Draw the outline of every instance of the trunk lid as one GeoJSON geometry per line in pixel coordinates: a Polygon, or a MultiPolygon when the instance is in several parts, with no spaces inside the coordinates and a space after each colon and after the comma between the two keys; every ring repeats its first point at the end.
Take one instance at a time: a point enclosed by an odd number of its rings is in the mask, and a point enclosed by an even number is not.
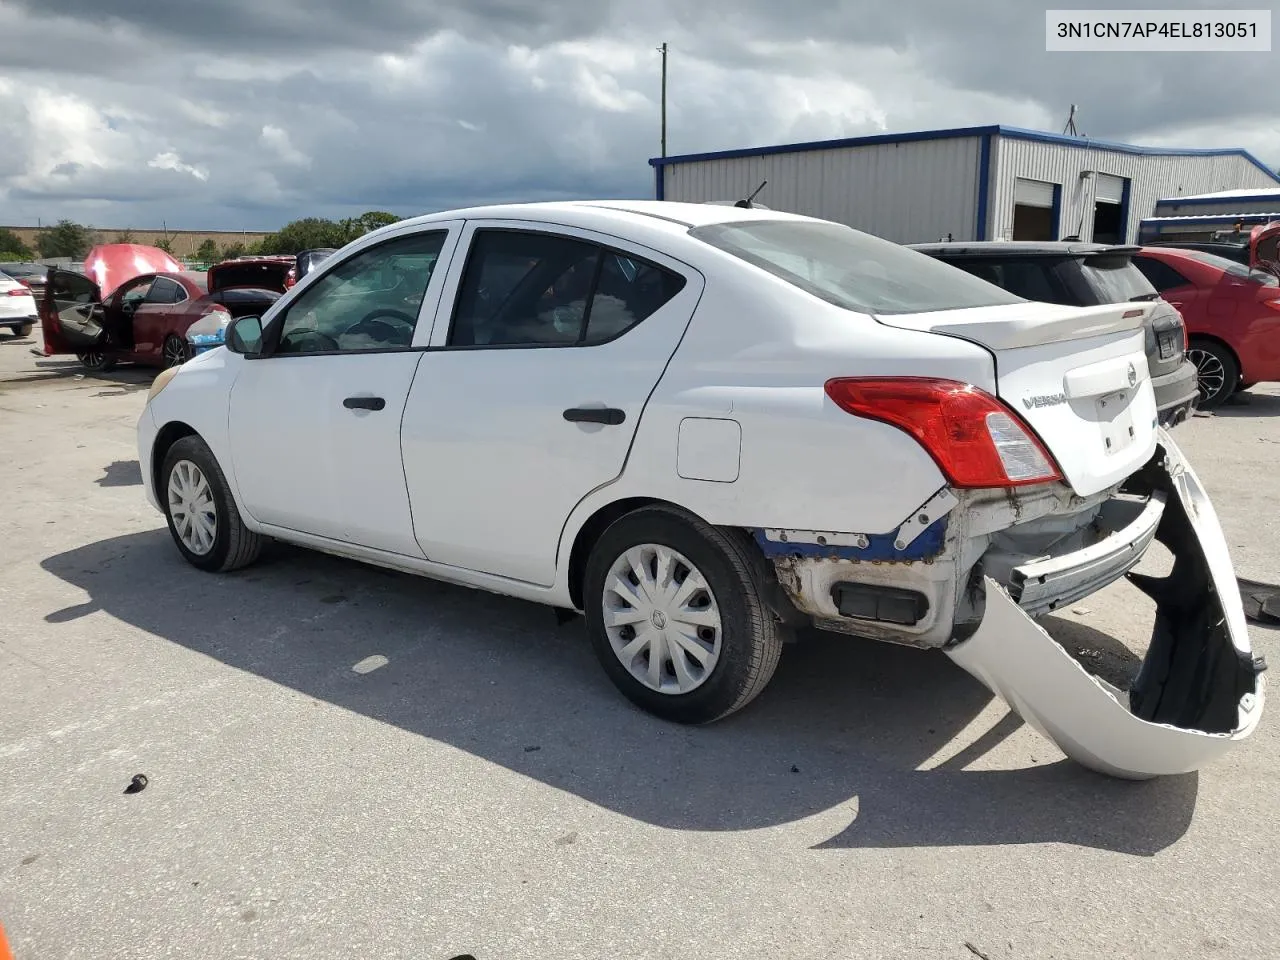
{"type": "Polygon", "coordinates": [[[1033,429],[1060,466],[1066,480],[1079,496],[1088,496],[1113,486],[1141,468],[1156,451],[1157,413],[1144,346],[1146,321],[1157,305],[1149,302],[1080,307],[1028,302],[1017,304],[906,315],[880,315],[877,319],[885,325],[961,338],[985,347],[994,355],[998,396],[1033,429]]]}
{"type": "Polygon", "coordinates": [[[291,258],[228,261],[209,268],[207,275],[208,291],[211,293],[232,288],[255,288],[285,292],[287,288],[286,280],[294,263],[291,258]]]}

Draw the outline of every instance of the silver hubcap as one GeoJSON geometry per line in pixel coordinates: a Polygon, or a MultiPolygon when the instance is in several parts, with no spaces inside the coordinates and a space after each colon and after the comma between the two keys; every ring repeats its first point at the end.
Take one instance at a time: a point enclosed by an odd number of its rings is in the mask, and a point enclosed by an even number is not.
{"type": "Polygon", "coordinates": [[[646,544],[633,547],[615,561],[606,577],[603,600],[603,623],[615,655],[634,678],[649,689],[666,694],[686,694],[702,685],[716,668],[722,647],[722,624],[717,602],[703,576],[684,555],[664,545],[646,544]]]}
{"type": "Polygon", "coordinates": [[[179,537],[184,545],[193,553],[200,555],[206,554],[213,548],[217,531],[217,518],[211,488],[199,467],[190,461],[182,460],[174,465],[169,478],[168,491],[169,512],[179,537]]]}
{"type": "Polygon", "coordinates": [[[85,366],[95,368],[101,366],[104,361],[104,354],[100,352],[87,352],[79,355],[79,358],[85,366]]]}
{"type": "Polygon", "coordinates": [[[164,351],[164,359],[166,366],[171,367],[181,365],[185,360],[185,350],[183,344],[175,339],[171,339],[165,342],[164,351]]]}
{"type": "Polygon", "coordinates": [[[1187,356],[1196,365],[1198,372],[1198,384],[1201,402],[1217,396],[1226,388],[1226,369],[1218,357],[1202,349],[1193,348],[1188,351],[1187,356]]]}

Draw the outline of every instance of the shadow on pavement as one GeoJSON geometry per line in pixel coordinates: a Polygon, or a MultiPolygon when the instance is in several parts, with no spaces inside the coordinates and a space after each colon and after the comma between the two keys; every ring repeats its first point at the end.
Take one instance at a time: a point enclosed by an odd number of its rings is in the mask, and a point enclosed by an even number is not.
{"type": "Polygon", "coordinates": [[[1215,409],[1212,415],[1220,417],[1265,417],[1280,416],[1280,396],[1267,393],[1255,393],[1246,391],[1237,394],[1215,409]]]}
{"type": "Polygon", "coordinates": [[[142,478],[139,461],[135,460],[117,461],[107,465],[104,469],[104,475],[95,481],[100,487],[114,487],[138,485],[142,485],[142,478]]]}
{"type": "Polygon", "coordinates": [[[281,546],[272,548],[258,565],[231,576],[204,575],[182,562],[164,529],[94,543],[47,559],[42,568],[89,593],[90,601],[47,614],[47,622],[65,622],[102,610],[149,633],[324,701],[442,742],[637,820],[671,829],[714,831],[770,827],[823,814],[818,846],[836,848],[1060,842],[1149,856],[1177,841],[1189,827],[1198,797],[1196,774],[1135,784],[1099,777],[1065,760],[1019,770],[975,772],[960,769],[1016,730],[1021,721],[1008,716],[971,747],[934,769],[920,770],[989,704],[990,694],[942,655],[820,634],[787,650],[771,687],[745,711],[716,725],[693,729],[664,723],[633,708],[607,681],[587,644],[580,619],[558,628],[550,609],[281,546]]]}

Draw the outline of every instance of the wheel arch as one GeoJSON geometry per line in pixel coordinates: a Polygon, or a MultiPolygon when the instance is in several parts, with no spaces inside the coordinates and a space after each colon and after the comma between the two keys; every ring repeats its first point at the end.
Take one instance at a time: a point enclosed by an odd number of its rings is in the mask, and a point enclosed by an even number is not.
{"type": "Polygon", "coordinates": [[[593,547],[607,528],[622,517],[641,508],[659,505],[682,509],[678,504],[652,497],[629,497],[607,503],[594,511],[576,532],[569,555],[567,581],[570,598],[575,609],[582,610],[584,602],[583,583],[587,562],[593,547]]]}
{"type": "MultiPolygon", "coordinates": [[[[567,575],[567,587],[574,610],[584,610],[584,583],[587,564],[593,547],[612,524],[631,513],[648,507],[665,507],[679,514],[708,523],[706,519],[681,504],[655,497],[634,496],[616,500],[602,506],[593,512],[577,531],[570,551],[567,575]]],[[[779,583],[773,567],[748,531],[735,527],[717,527],[739,543],[748,558],[760,586],[762,598],[775,617],[782,623],[792,627],[808,623],[808,618],[798,611],[779,583]]]]}
{"type": "Polygon", "coordinates": [[[1240,355],[1230,343],[1218,335],[1209,333],[1197,333],[1188,333],[1188,345],[1194,344],[1197,340],[1210,342],[1222,348],[1228,352],[1236,362],[1238,368],[1243,369],[1242,367],[1240,355]]]}
{"type": "Polygon", "coordinates": [[[161,472],[166,454],[173,444],[187,436],[201,436],[195,429],[185,422],[175,420],[167,423],[159,430],[152,446],[149,474],[158,500],[164,488],[162,482],[161,472]]]}

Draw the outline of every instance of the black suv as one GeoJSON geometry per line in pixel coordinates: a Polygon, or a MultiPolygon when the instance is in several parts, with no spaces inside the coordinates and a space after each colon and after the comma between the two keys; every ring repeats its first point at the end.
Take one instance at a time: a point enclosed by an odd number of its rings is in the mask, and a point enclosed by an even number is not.
{"type": "Polygon", "coordinates": [[[1161,423],[1170,428],[1188,417],[1198,396],[1196,366],[1185,357],[1185,323],[1176,309],[1165,303],[1131,258],[1141,247],[1072,242],[987,241],[914,244],[911,248],[949,263],[1028,300],[1076,306],[1090,306],[1137,301],[1158,301],[1164,307],[1153,312],[1146,329],[1146,354],[1161,423]]]}

